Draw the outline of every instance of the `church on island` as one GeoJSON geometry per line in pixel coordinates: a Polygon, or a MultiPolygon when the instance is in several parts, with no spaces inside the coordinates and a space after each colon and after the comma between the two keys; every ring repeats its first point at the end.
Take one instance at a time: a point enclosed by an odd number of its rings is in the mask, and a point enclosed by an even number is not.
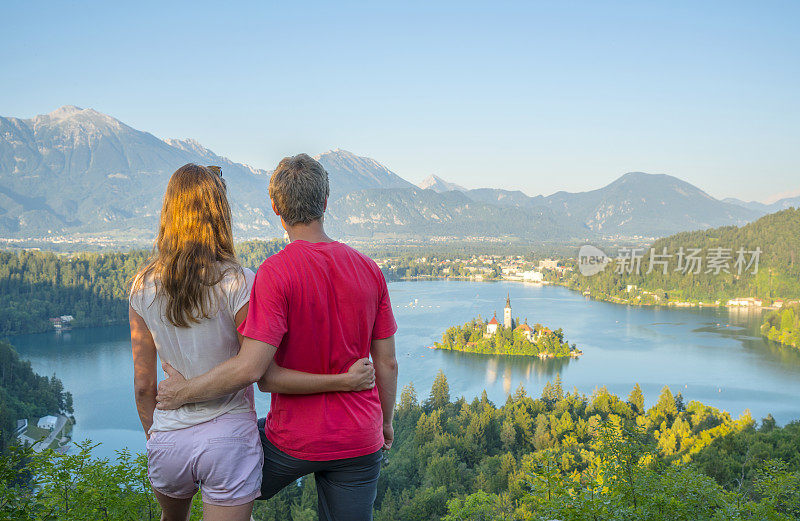
{"type": "MultiPolygon", "coordinates": [[[[548,335],[553,334],[551,330],[541,326],[535,329],[529,326],[526,319],[524,323],[517,326],[512,314],[512,310],[510,298],[510,294],[507,294],[506,304],[503,315],[503,328],[514,330],[521,332],[529,342],[535,342],[544,335],[548,335]]],[[[486,324],[486,330],[484,334],[484,338],[490,338],[497,333],[500,323],[497,319],[497,315],[495,311],[494,317],[486,324]]]]}
{"type": "Polygon", "coordinates": [[[465,324],[450,327],[443,333],[441,342],[435,342],[432,348],[488,355],[504,355],[535,356],[543,359],[550,358],[570,357],[575,358],[582,354],[575,345],[567,342],[561,329],[551,330],[537,323],[532,327],[525,321],[519,321],[514,318],[509,294],[506,299],[502,322],[498,321],[497,312],[488,323],[480,317],[474,318],[465,324]]]}

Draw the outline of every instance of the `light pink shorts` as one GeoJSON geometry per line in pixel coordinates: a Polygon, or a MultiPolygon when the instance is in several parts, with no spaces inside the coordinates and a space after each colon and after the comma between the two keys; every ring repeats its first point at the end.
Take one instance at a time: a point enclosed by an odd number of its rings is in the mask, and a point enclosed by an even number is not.
{"type": "Polygon", "coordinates": [[[257,426],[255,413],[226,414],[214,419],[185,429],[153,432],[147,442],[148,470],[149,479],[154,489],[167,496],[179,499],[192,498],[200,487],[204,503],[223,506],[235,506],[248,503],[259,496],[262,476],[263,454],[257,426]]]}

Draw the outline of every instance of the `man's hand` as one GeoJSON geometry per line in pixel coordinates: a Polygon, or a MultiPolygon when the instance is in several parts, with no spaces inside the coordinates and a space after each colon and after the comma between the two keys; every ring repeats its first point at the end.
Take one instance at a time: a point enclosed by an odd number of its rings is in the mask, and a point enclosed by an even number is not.
{"type": "Polygon", "coordinates": [[[170,364],[163,362],[162,367],[168,377],[158,383],[158,390],[156,398],[156,407],[161,410],[171,410],[179,408],[186,403],[181,397],[180,392],[186,385],[186,380],[183,375],[173,368],[170,364]]]}
{"type": "Polygon", "coordinates": [[[362,358],[353,363],[347,372],[348,380],[348,391],[361,391],[371,389],[375,386],[375,371],[374,366],[368,358],[362,358]]]}
{"type": "Polygon", "coordinates": [[[394,433],[392,424],[384,424],[383,429],[384,441],[383,450],[390,451],[393,441],[394,437],[394,433]]]}

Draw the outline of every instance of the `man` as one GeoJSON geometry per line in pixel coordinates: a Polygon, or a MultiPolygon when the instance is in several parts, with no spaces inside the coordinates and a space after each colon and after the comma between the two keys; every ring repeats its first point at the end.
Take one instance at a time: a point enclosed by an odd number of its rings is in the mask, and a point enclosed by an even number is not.
{"type": "Polygon", "coordinates": [[[186,381],[169,366],[164,367],[170,377],[159,383],[158,408],[173,408],[227,394],[258,381],[260,390],[271,392],[271,409],[266,419],[260,421],[265,459],[261,499],[267,499],[305,474],[315,473],[320,520],[371,520],[383,450],[390,449],[394,437],[392,425],[397,378],[394,335],[397,330],[384,277],[375,262],[355,250],[326,236],[323,219],[329,193],[328,175],[322,166],[305,154],[282,159],[270,180],[269,191],[273,209],[289,236],[290,244],[281,252],[265,260],[256,273],[247,317],[238,330],[244,338],[238,355],[201,376],[186,381]],[[366,391],[298,395],[282,394],[271,379],[269,368],[273,357],[279,366],[309,373],[334,374],[345,372],[353,362],[369,355],[373,358],[376,386],[366,391]]]}

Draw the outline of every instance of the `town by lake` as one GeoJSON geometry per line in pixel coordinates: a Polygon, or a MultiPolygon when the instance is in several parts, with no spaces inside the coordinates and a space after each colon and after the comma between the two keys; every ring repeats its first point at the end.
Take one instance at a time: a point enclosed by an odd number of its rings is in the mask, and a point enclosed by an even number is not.
{"type": "MultiPolygon", "coordinates": [[[[485,389],[490,399],[500,404],[522,384],[528,393],[537,397],[545,384],[560,373],[565,389],[588,394],[601,385],[626,398],[635,383],[640,383],[648,405],[654,403],[662,387],[668,384],[674,393],[682,393],[686,402],[697,400],[730,412],[736,418],[747,408],[757,420],[770,413],[782,424],[800,417],[800,351],[769,342],[760,337],[761,310],[712,309],[686,309],[626,306],[591,300],[563,287],[512,282],[488,282],[433,280],[390,282],[389,288],[398,325],[397,350],[400,367],[399,386],[413,383],[421,399],[428,395],[432,381],[440,369],[447,375],[453,397],[475,398],[485,389]],[[514,318],[563,330],[566,338],[584,352],[580,358],[539,359],[534,357],[492,356],[428,349],[448,327],[466,322],[479,315],[487,319],[502,315],[509,294],[514,318]]],[[[111,457],[116,449],[144,450],[144,438],[133,401],[131,352],[127,325],[12,337],[8,339],[38,373],[58,376],[73,395],[76,421],[72,434],[75,441],[87,438],[103,443],[96,453],[111,457]]],[[[267,396],[256,392],[259,415],[265,415],[268,405],[267,396]]]]}

